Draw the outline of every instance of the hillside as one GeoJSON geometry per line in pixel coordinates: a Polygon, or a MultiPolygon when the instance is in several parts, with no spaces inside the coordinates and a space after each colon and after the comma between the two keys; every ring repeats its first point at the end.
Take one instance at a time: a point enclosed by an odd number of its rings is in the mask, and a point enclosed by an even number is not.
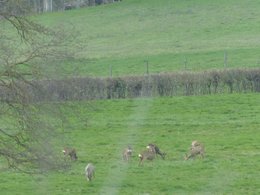
{"type": "Polygon", "coordinates": [[[225,0],[213,1],[201,0],[197,1],[167,0],[124,0],[123,2],[69,11],[45,14],[36,18],[46,25],[57,26],[62,23],[67,28],[72,28],[77,36],[71,44],[70,50],[76,52],[76,58],[72,60],[67,60],[62,63],[50,66],[46,71],[50,74],[59,72],[67,76],[76,75],[108,76],[112,73],[114,76],[134,74],[143,74],[146,70],[146,61],[148,61],[149,67],[149,71],[153,73],[183,70],[199,70],[240,67],[259,67],[260,61],[258,54],[260,50],[260,41],[259,37],[260,27],[260,15],[259,11],[260,5],[257,0],[251,0],[247,1],[239,0],[223,1],[225,0]],[[77,46],[80,46],[81,50],[76,50],[77,46]]]}

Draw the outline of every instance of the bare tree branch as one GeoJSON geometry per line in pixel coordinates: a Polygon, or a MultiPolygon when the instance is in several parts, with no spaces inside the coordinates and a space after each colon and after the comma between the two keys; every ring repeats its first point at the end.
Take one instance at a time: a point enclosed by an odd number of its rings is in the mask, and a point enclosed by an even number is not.
{"type": "Polygon", "coordinates": [[[31,20],[25,15],[26,11],[26,7],[22,6],[18,1],[14,0],[12,5],[9,1],[0,1],[0,5],[4,3],[8,5],[6,9],[0,7],[0,22],[7,24],[5,30],[0,30],[0,105],[2,109],[0,111],[0,156],[6,159],[9,167],[28,172],[35,170],[40,172],[55,169],[62,169],[67,167],[67,162],[64,162],[57,146],[63,147],[55,138],[62,136],[46,118],[52,115],[44,105],[36,104],[31,101],[33,94],[30,90],[38,87],[34,81],[37,80],[42,71],[38,68],[43,62],[51,58],[62,59],[68,56],[66,49],[66,41],[67,35],[62,34],[63,29],[53,30],[49,29],[31,20]]]}

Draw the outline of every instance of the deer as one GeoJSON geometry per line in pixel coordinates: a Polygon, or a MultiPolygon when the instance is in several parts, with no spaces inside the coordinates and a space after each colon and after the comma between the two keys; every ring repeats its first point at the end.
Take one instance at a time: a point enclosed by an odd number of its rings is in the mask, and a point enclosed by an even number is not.
{"type": "Polygon", "coordinates": [[[151,143],[147,145],[147,149],[153,150],[154,151],[156,155],[160,155],[162,159],[166,159],[165,158],[166,153],[162,152],[157,145],[151,143]]]}
{"type": "Polygon", "coordinates": [[[200,143],[196,140],[194,140],[193,142],[192,140],[191,148],[193,148],[197,146],[200,146],[202,144],[200,143]]]}
{"type": "Polygon", "coordinates": [[[144,151],[138,155],[139,159],[140,159],[139,164],[140,165],[142,165],[144,161],[145,160],[149,160],[151,161],[155,159],[156,153],[155,149],[153,147],[149,146],[147,146],[147,150],[144,151]]]}
{"type": "Polygon", "coordinates": [[[192,141],[192,142],[189,154],[187,155],[186,153],[185,160],[191,159],[189,158],[194,158],[199,155],[202,158],[204,158],[204,145],[199,142],[195,140],[196,141],[192,141]]]}
{"type": "Polygon", "coordinates": [[[87,181],[92,181],[92,180],[95,176],[95,168],[93,164],[92,163],[88,163],[86,167],[85,168],[85,174],[87,181]]]}
{"type": "Polygon", "coordinates": [[[65,147],[62,151],[65,156],[69,156],[71,160],[73,160],[74,161],[78,159],[76,152],[77,151],[73,148],[69,148],[65,147]]]}
{"type": "Polygon", "coordinates": [[[132,155],[132,153],[133,151],[131,146],[128,146],[128,147],[124,149],[123,154],[123,160],[127,161],[127,163],[130,159],[132,155]]]}

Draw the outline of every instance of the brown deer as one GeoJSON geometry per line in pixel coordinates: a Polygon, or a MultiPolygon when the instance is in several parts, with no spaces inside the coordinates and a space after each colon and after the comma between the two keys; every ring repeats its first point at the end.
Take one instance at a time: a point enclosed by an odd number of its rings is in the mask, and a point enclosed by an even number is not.
{"type": "Polygon", "coordinates": [[[192,140],[191,148],[193,148],[197,146],[200,146],[202,144],[200,143],[196,140],[194,140],[193,142],[192,140]]]}
{"type": "Polygon", "coordinates": [[[139,165],[142,165],[144,161],[145,160],[149,160],[151,161],[155,159],[156,153],[154,148],[150,146],[147,146],[147,150],[144,151],[138,155],[140,160],[139,163],[139,165]]]}
{"type": "Polygon", "coordinates": [[[69,156],[71,160],[77,160],[78,158],[76,152],[77,151],[73,148],[67,148],[67,147],[62,150],[62,151],[65,156],[69,156]]]}
{"type": "Polygon", "coordinates": [[[192,141],[192,142],[189,154],[188,155],[186,154],[185,160],[187,160],[191,158],[194,158],[199,155],[202,158],[204,158],[204,145],[200,143],[197,141],[192,141]]]}
{"type": "Polygon", "coordinates": [[[87,179],[87,181],[92,181],[92,180],[95,176],[95,168],[93,164],[92,163],[88,163],[86,167],[85,168],[85,175],[87,179]]]}
{"type": "Polygon", "coordinates": [[[151,143],[147,145],[147,148],[154,151],[156,154],[156,155],[160,155],[162,159],[166,159],[165,158],[166,153],[162,152],[157,145],[151,143]]]}
{"type": "Polygon", "coordinates": [[[123,152],[123,160],[128,161],[129,161],[132,155],[132,153],[133,151],[131,146],[129,146],[126,148],[125,149],[123,152]]]}

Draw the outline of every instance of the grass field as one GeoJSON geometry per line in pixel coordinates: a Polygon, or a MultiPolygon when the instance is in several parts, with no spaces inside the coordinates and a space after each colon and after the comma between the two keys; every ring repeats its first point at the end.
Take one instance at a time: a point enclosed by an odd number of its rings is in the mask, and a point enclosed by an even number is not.
{"type": "Polygon", "coordinates": [[[64,129],[70,139],[66,143],[77,148],[79,158],[77,162],[73,163],[72,169],[64,173],[52,173],[45,176],[34,175],[33,177],[9,171],[2,171],[1,176],[1,193],[6,194],[213,194],[259,194],[260,148],[259,144],[260,134],[259,128],[260,122],[260,99],[259,94],[234,94],[232,95],[202,96],[144,99],[115,100],[105,101],[79,102],[63,105],[63,110],[69,125],[64,129]],[[138,155],[150,141],[158,144],[167,155],[165,160],[158,158],[151,162],[145,162],[143,166],[138,166],[138,155]],[[184,161],[183,157],[188,150],[191,143],[195,138],[205,144],[206,156],[203,160],[199,159],[184,161]],[[84,179],[84,168],[88,162],[93,162],[96,167],[96,177],[93,182],[89,183],[84,179]],[[130,162],[126,163],[122,161],[121,152],[129,144],[133,145],[134,155],[130,162]]]}
{"type": "MultiPolygon", "coordinates": [[[[46,175],[28,175],[6,169],[3,163],[0,167],[1,171],[0,184],[1,194],[9,195],[18,194],[134,194],[159,195],[186,194],[260,194],[260,151],[260,94],[239,94],[161,98],[108,100],[73,102],[65,102],[60,104],[67,123],[57,127],[63,131],[67,139],[56,141],[77,148],[79,160],[73,163],[71,169],[66,172],[52,172],[46,175]],[[167,155],[165,160],[158,158],[151,162],[145,162],[143,166],[138,166],[138,154],[150,141],[158,144],[167,155]],[[184,156],[190,147],[191,141],[197,139],[205,145],[206,154],[205,158],[185,161],[184,156]],[[84,168],[89,161],[96,165],[96,177],[93,182],[87,182],[84,176],[84,168]],[[121,151],[129,144],[133,145],[134,155],[129,163],[122,162],[121,151]]],[[[75,76],[110,76],[112,70],[112,76],[144,74],[146,70],[146,61],[149,61],[149,73],[157,73],[186,70],[197,71],[215,69],[243,67],[248,68],[260,66],[259,54],[260,50],[260,3],[256,0],[220,0],[216,1],[202,0],[123,0],[123,2],[87,8],[54,13],[48,13],[36,16],[35,20],[52,27],[62,24],[65,29],[72,29],[78,35],[71,44],[69,49],[76,52],[75,59],[66,59],[62,62],[49,62],[43,65],[43,69],[48,76],[53,78],[75,76]],[[226,52],[226,65],[223,57],[226,52]]],[[[55,123],[53,117],[51,122],[55,123]]]]}
{"type": "Polygon", "coordinates": [[[110,4],[94,7],[55,13],[45,14],[36,18],[44,24],[51,26],[58,26],[62,23],[65,29],[73,29],[77,36],[71,44],[69,49],[76,52],[76,58],[72,60],[66,60],[61,64],[51,64],[43,69],[50,75],[55,75],[57,78],[57,73],[66,76],[78,75],[82,76],[86,75],[97,76],[110,76],[110,67],[114,76],[134,74],[144,74],[146,71],[146,60],[149,64],[149,72],[153,73],[174,71],[178,71],[186,69],[193,70],[217,69],[226,67],[231,68],[240,67],[260,67],[260,61],[259,55],[260,49],[260,41],[259,37],[260,27],[260,16],[259,9],[260,5],[257,0],[231,0],[227,1],[223,0],[214,1],[202,0],[195,1],[181,0],[126,0],[119,3],[110,4]],[[75,48],[80,47],[80,52],[75,48]]]}

